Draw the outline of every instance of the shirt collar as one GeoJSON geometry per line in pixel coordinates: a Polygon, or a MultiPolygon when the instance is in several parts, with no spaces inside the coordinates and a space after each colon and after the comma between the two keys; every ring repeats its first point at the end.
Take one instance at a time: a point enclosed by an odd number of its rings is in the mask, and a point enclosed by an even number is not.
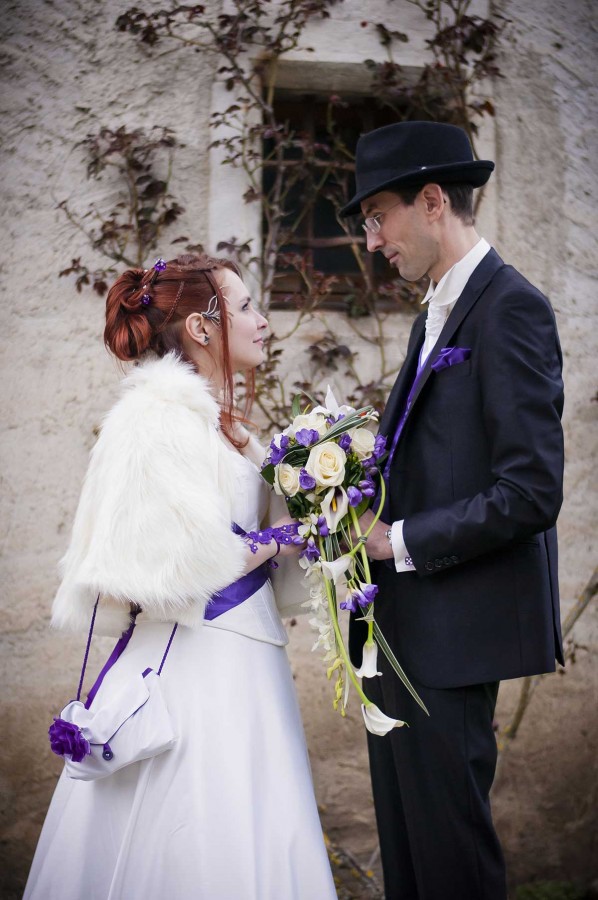
{"type": "Polygon", "coordinates": [[[490,249],[490,244],[482,237],[471,250],[448,270],[436,285],[431,280],[426,294],[421,304],[429,303],[439,307],[449,306],[455,303],[461,294],[473,272],[490,249]]]}

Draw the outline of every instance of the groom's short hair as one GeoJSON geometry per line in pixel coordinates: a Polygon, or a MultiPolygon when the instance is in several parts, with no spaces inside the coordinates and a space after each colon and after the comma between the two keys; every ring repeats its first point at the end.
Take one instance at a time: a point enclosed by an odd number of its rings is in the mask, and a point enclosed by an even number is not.
{"type": "MultiPolygon", "coordinates": [[[[459,183],[444,184],[438,181],[440,187],[449,200],[452,213],[466,225],[474,225],[473,195],[473,186],[469,184],[459,183]]],[[[396,194],[406,206],[412,206],[416,197],[422,189],[424,185],[391,188],[392,192],[396,194]]]]}

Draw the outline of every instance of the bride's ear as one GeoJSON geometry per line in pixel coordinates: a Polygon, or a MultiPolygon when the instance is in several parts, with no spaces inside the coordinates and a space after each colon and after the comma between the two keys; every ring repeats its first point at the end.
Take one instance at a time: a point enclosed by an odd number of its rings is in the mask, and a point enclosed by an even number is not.
{"type": "Polygon", "coordinates": [[[185,321],[185,329],[190,338],[196,343],[202,346],[206,346],[209,342],[209,335],[206,326],[206,320],[198,313],[191,313],[185,321]]]}

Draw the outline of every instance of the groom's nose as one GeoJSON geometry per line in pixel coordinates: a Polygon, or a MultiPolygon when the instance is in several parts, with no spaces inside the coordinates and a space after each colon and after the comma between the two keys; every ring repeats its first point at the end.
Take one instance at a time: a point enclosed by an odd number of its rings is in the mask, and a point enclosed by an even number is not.
{"type": "Polygon", "coordinates": [[[378,250],[383,246],[384,242],[382,238],[380,233],[374,233],[367,231],[366,234],[366,244],[368,252],[374,252],[378,250]]]}

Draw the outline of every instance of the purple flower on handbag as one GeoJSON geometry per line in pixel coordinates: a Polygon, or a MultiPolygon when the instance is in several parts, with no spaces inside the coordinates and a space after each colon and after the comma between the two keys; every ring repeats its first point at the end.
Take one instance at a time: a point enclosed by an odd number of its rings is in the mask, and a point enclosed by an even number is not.
{"type": "Polygon", "coordinates": [[[346,431],[340,438],[338,442],[338,446],[344,451],[347,452],[351,445],[351,437],[346,431]]]}
{"type": "Polygon", "coordinates": [[[316,484],[316,479],[307,472],[305,468],[301,468],[299,476],[299,485],[302,490],[311,490],[315,488],[316,484]]]}
{"type": "Polygon", "coordinates": [[[349,486],[347,489],[347,496],[349,505],[353,507],[357,507],[361,503],[362,499],[362,493],[357,487],[353,486],[349,486]]]}
{"type": "Polygon", "coordinates": [[[79,727],[73,723],[55,717],[53,722],[48,731],[52,751],[56,754],[62,756],[69,754],[73,762],[81,762],[85,756],[91,754],[91,749],[89,741],[84,737],[79,727]]]}
{"type": "Polygon", "coordinates": [[[316,545],[314,540],[311,536],[307,541],[306,546],[299,554],[300,558],[306,558],[310,562],[316,562],[320,558],[320,554],[319,550],[316,545]]]}
{"type": "Polygon", "coordinates": [[[309,429],[305,428],[296,432],[295,437],[298,443],[306,447],[311,445],[318,441],[320,436],[318,431],[315,429],[309,429]]]}
{"type": "Polygon", "coordinates": [[[464,362],[471,357],[471,349],[460,347],[446,347],[441,349],[439,353],[431,364],[431,368],[436,372],[442,371],[444,369],[464,362]]]}

